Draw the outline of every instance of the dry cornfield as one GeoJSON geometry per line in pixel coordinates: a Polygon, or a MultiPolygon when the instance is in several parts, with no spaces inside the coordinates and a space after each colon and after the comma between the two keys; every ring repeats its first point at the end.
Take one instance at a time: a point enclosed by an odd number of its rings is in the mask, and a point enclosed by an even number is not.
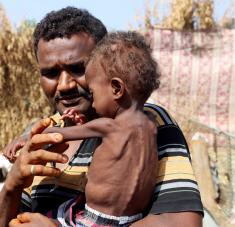
{"type": "Polygon", "coordinates": [[[17,29],[12,28],[5,14],[4,10],[0,7],[0,92],[1,96],[0,105],[0,126],[1,130],[0,135],[0,148],[1,148],[18,135],[21,134],[24,129],[33,119],[47,115],[50,113],[50,108],[46,99],[40,87],[39,80],[39,72],[37,71],[36,62],[32,47],[32,35],[34,27],[24,21],[17,29]]]}
{"type": "Polygon", "coordinates": [[[154,1],[154,5],[150,4],[149,0],[145,0],[145,11],[144,16],[136,15],[136,19],[138,23],[139,29],[140,31],[144,32],[149,29],[157,28],[177,30],[179,31],[186,30],[208,30],[217,28],[221,27],[226,28],[234,28],[235,26],[234,12],[235,12],[235,0],[230,0],[230,4],[228,8],[224,11],[223,18],[215,19],[214,11],[215,7],[214,4],[220,2],[213,0],[162,0],[154,1]]]}

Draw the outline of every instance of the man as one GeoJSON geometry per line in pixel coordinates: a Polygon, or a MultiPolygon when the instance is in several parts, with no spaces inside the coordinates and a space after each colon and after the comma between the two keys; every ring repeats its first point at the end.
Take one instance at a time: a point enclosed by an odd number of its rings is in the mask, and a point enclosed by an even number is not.
{"type": "MultiPolygon", "coordinates": [[[[59,134],[40,134],[48,125],[48,121],[41,121],[34,126],[30,137],[8,176],[4,187],[0,194],[0,222],[2,226],[6,225],[18,212],[20,205],[20,198],[23,188],[31,186],[23,192],[21,210],[37,212],[45,214],[52,209],[51,215],[65,224],[70,222],[65,214],[69,210],[73,210],[74,205],[65,202],[82,194],[86,180],[86,173],[92,158],[93,151],[99,144],[99,140],[91,139],[83,141],[74,141],[67,144],[60,144],[64,138],[59,134]],[[64,154],[58,154],[42,149],[42,144],[55,144],[55,149],[59,149],[64,154]],[[56,168],[52,168],[44,163],[52,162],[56,163],[56,168]]],[[[50,102],[54,105],[59,113],[63,113],[66,109],[75,107],[90,120],[96,117],[95,113],[91,106],[91,102],[84,75],[86,60],[98,41],[106,34],[106,30],[102,23],[85,11],[69,7],[58,11],[49,13],[38,25],[34,34],[34,49],[38,62],[41,75],[41,85],[50,102]]],[[[158,129],[159,174],[156,180],[156,186],[152,201],[146,213],[146,217],[132,225],[134,226],[201,226],[202,215],[203,211],[199,193],[190,162],[190,157],[185,140],[181,131],[165,110],[157,106],[147,104],[145,109],[155,115],[158,129]]],[[[79,205],[85,204],[81,196],[79,205]]]]}

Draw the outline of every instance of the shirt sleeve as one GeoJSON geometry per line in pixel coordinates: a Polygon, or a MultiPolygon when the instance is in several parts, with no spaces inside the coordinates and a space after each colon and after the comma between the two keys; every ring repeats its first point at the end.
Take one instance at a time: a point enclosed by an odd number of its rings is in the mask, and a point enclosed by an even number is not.
{"type": "Polygon", "coordinates": [[[190,153],[184,136],[178,125],[164,109],[158,106],[151,104],[146,104],[145,109],[155,115],[158,128],[157,142],[158,146],[158,175],[156,180],[156,184],[151,205],[149,208],[148,212],[152,214],[157,214],[173,212],[178,212],[191,211],[203,213],[203,209],[200,194],[191,163],[190,153]]]}

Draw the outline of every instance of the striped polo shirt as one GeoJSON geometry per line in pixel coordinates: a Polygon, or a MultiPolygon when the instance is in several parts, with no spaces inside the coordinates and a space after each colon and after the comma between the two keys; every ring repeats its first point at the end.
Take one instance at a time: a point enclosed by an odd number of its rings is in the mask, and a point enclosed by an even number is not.
{"type": "MultiPolygon", "coordinates": [[[[144,214],[157,214],[170,212],[193,211],[203,213],[203,208],[196,180],[193,172],[189,150],[182,132],[174,120],[162,107],[152,104],[145,104],[145,111],[150,112],[155,116],[158,132],[157,136],[158,152],[158,175],[156,179],[156,184],[154,193],[151,204],[144,214]]],[[[63,203],[84,193],[85,187],[87,180],[86,175],[90,164],[92,160],[92,156],[96,148],[102,141],[98,138],[84,139],[77,151],[70,160],[67,166],[59,177],[47,177],[35,176],[32,185],[22,193],[22,205],[21,210],[26,211],[39,212],[45,214],[51,210],[56,210],[63,203]]],[[[54,116],[54,121],[57,122],[57,117],[54,116]]],[[[94,194],[96,189],[94,187],[94,194]]]]}

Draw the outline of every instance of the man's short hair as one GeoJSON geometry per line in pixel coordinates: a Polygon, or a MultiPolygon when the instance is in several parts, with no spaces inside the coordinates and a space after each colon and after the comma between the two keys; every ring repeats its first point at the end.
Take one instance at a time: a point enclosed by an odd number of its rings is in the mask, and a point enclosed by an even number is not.
{"type": "Polygon", "coordinates": [[[46,41],[57,38],[62,38],[64,37],[69,38],[73,35],[77,34],[80,32],[84,32],[90,34],[94,39],[96,43],[102,39],[107,33],[107,31],[103,23],[92,15],[86,10],[80,9],[73,7],[67,7],[57,11],[52,11],[45,16],[37,25],[33,34],[34,40],[33,42],[35,55],[37,53],[38,43],[41,38],[46,41]]]}
{"type": "Polygon", "coordinates": [[[153,58],[151,55],[151,50],[150,45],[147,44],[143,36],[136,32],[132,32],[114,32],[110,33],[101,40],[96,46],[91,55],[90,59],[88,63],[91,63],[97,59],[105,71],[106,75],[110,79],[114,77],[118,77],[122,79],[126,85],[132,97],[143,104],[149,97],[154,89],[157,89],[159,86],[159,80],[160,74],[157,62],[153,58]]]}

